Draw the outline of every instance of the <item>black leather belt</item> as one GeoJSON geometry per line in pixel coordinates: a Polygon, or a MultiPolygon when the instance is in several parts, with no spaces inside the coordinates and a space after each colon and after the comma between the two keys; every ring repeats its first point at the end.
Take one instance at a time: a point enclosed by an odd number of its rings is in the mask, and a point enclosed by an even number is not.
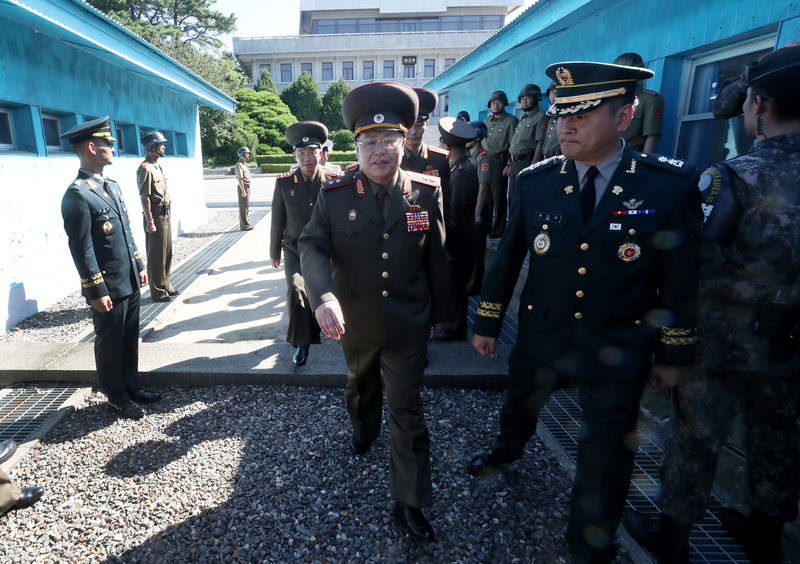
{"type": "Polygon", "coordinates": [[[525,160],[532,160],[533,156],[533,152],[528,152],[530,153],[526,153],[518,155],[510,155],[510,160],[513,162],[525,160]]]}
{"type": "Polygon", "coordinates": [[[164,202],[160,204],[160,207],[159,214],[163,216],[169,214],[170,212],[171,202],[164,202]]]}

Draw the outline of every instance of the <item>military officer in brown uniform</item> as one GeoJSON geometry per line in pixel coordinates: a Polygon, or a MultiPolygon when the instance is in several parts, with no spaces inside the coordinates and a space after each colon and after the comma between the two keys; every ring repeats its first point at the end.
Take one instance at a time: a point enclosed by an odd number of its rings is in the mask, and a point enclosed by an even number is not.
{"type": "MultiPolygon", "coordinates": [[[[543,122],[541,126],[545,132],[545,134],[542,148],[543,158],[547,159],[561,154],[560,145],[558,139],[557,130],[558,116],[548,116],[547,122],[543,122]]],[[[555,81],[551,81],[546,92],[548,98],[551,105],[555,103],[555,96],[556,86],[555,81]]]]}
{"type": "MultiPolygon", "coordinates": [[[[658,140],[662,133],[665,99],[657,92],[644,88],[644,81],[639,81],[635,93],[637,103],[631,123],[623,133],[622,137],[633,150],[648,153],[655,152],[658,140]]],[[[630,52],[620,55],[614,60],[615,64],[645,68],[643,60],[639,54],[630,52]]]]}
{"type": "Polygon", "coordinates": [[[626,499],[635,453],[634,441],[640,396],[648,376],[660,384],[679,379],[693,359],[697,313],[696,239],[702,220],[696,169],[681,162],[655,158],[628,149],[619,137],[632,117],[636,81],[652,76],[651,70],[599,63],[565,62],[549,66],[545,73],[559,83],[550,113],[559,116],[559,138],[564,156],[536,163],[519,175],[513,214],[485,279],[474,330],[473,345],[482,356],[494,354],[495,342],[524,260],[529,256],[528,275],[519,300],[517,341],[509,357],[508,387],[500,416],[500,431],[491,450],[472,459],[468,471],[475,475],[491,475],[498,466],[518,460],[536,429],[538,414],[554,390],[572,381],[578,389],[582,413],[582,430],[577,447],[577,463],[566,537],[576,563],[605,563],[614,560],[614,538],[626,499]]]}
{"type": "Polygon", "coordinates": [[[380,433],[383,380],[389,412],[390,456],[390,493],[395,502],[394,516],[417,540],[434,541],[434,532],[421,509],[432,505],[430,442],[421,396],[431,325],[448,321],[449,289],[441,189],[438,178],[400,170],[405,132],[413,126],[418,116],[418,98],[410,87],[394,83],[372,83],[352,90],[343,101],[344,124],[354,133],[360,170],[324,184],[311,219],[300,239],[301,262],[312,307],[324,335],[340,340],[348,367],[347,406],[353,428],[350,447],[357,454],[365,454],[380,433]]]}
{"type": "Polygon", "coordinates": [[[428,128],[429,117],[433,112],[438,102],[438,96],[435,91],[424,88],[415,88],[419,101],[419,114],[414,126],[407,131],[401,167],[404,171],[411,171],[439,177],[443,196],[445,217],[449,218],[449,178],[450,170],[447,151],[439,147],[431,146],[424,142],[423,137],[428,128]]]}
{"type": "Polygon", "coordinates": [[[481,144],[490,156],[491,187],[493,206],[493,222],[490,237],[499,238],[505,229],[507,214],[507,199],[508,179],[503,173],[509,161],[509,149],[512,136],[519,120],[513,115],[506,112],[505,108],[508,104],[508,97],[504,91],[494,91],[487,104],[492,114],[484,119],[487,129],[487,135],[481,144]]]}
{"type": "Polygon", "coordinates": [[[310,218],[322,184],[334,175],[324,170],[320,163],[321,149],[328,136],[327,126],[319,122],[307,121],[293,124],[285,132],[286,141],[294,148],[294,157],[299,166],[294,171],[282,174],[277,177],[272,201],[270,249],[271,265],[277,269],[280,265],[282,248],[285,262],[284,267],[288,290],[289,326],[287,339],[296,349],[293,359],[293,365],[301,366],[306,363],[310,345],[320,343],[319,327],[310,307],[301,265],[298,244],[299,237],[310,218]]]}
{"type": "Polygon", "coordinates": [[[521,89],[518,100],[524,113],[517,124],[509,146],[510,161],[507,167],[507,175],[509,179],[509,189],[508,206],[511,207],[514,193],[516,176],[525,168],[536,162],[542,160],[542,148],[545,132],[541,127],[542,122],[546,122],[548,118],[543,109],[539,106],[539,102],[542,98],[540,87],[535,84],[527,84],[521,89]]]}
{"type": "Polygon", "coordinates": [[[249,221],[250,188],[251,180],[250,171],[247,162],[251,154],[250,150],[246,147],[241,147],[238,151],[238,155],[239,159],[235,166],[235,174],[237,179],[238,191],[239,221],[241,230],[246,231],[252,230],[253,228],[249,221]]]}
{"type": "Polygon", "coordinates": [[[159,131],[152,131],[143,135],[141,142],[147,154],[145,159],[137,170],[137,181],[143,209],[145,227],[148,277],[151,300],[155,302],[169,302],[172,296],[179,294],[170,282],[172,257],[171,198],[170,193],[164,173],[158,159],[164,156],[166,139],[159,131]]]}

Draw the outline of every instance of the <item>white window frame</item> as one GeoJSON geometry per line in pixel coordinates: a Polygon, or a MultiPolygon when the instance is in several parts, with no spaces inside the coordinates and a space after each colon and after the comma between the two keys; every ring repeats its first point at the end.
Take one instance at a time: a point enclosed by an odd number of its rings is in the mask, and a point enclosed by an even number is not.
{"type": "Polygon", "coordinates": [[[60,116],[55,114],[45,113],[41,114],[42,127],[42,131],[45,142],[46,149],[49,151],[64,151],[63,144],[62,146],[60,137],[62,133],[61,120],[60,116]],[[47,144],[45,133],[45,129],[44,124],[45,120],[51,120],[55,121],[57,129],[58,140],[58,144],[54,145],[47,144]]]}
{"type": "Polygon", "coordinates": [[[16,149],[16,143],[14,127],[13,116],[13,112],[8,108],[4,107],[0,107],[0,113],[1,113],[7,116],[11,138],[11,144],[0,143],[0,150],[12,150],[16,149]]]}

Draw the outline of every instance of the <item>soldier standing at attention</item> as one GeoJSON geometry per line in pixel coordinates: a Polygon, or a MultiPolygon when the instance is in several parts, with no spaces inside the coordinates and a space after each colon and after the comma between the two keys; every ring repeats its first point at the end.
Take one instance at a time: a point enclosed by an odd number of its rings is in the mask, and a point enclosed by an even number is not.
{"type": "Polygon", "coordinates": [[[62,200],[61,211],[72,257],[81,279],[82,294],[91,307],[96,338],[94,348],[98,380],[109,401],[109,409],[131,419],[140,419],[146,412],[137,402],[155,402],[162,394],[143,388],[138,371],[140,287],[147,284],[148,276],[132,236],[127,208],[117,183],[103,176],[103,168],[113,162],[115,138],[111,137],[110,118],[106,116],[74,126],[60,137],[69,141],[80,158],[80,169],[77,177],[67,190],[62,200]]]}
{"type": "Polygon", "coordinates": [[[633,466],[639,401],[648,376],[663,385],[677,380],[694,357],[697,291],[695,238],[702,220],[696,170],[677,161],[664,161],[628,149],[620,137],[632,116],[636,82],[653,74],[645,69],[590,62],[564,62],[548,66],[546,75],[558,81],[555,103],[548,112],[559,116],[559,138],[564,156],[537,163],[520,174],[511,219],[485,278],[472,343],[481,356],[491,356],[524,259],[529,255],[529,273],[519,300],[518,339],[509,357],[508,385],[500,416],[500,430],[493,447],[469,462],[468,473],[479,476],[493,475],[498,467],[519,459],[536,428],[539,412],[555,390],[573,381],[579,392],[582,420],[566,536],[570,551],[576,563],[610,563],[615,557],[614,536],[620,522],[633,466]]]}
{"type": "Polygon", "coordinates": [[[282,249],[285,261],[284,268],[288,291],[289,326],[287,339],[296,349],[293,359],[294,366],[305,366],[311,344],[320,344],[320,330],[309,304],[298,245],[298,239],[310,218],[322,184],[335,176],[324,170],[320,163],[321,149],[328,136],[327,126],[319,122],[307,121],[295,123],[287,128],[285,134],[286,140],[293,148],[293,153],[298,166],[294,171],[277,176],[272,202],[270,248],[271,265],[279,269],[282,249]]]}
{"type": "Polygon", "coordinates": [[[419,115],[413,127],[409,128],[406,137],[401,166],[403,170],[439,177],[444,203],[445,218],[449,218],[450,193],[449,186],[449,178],[450,170],[447,151],[441,148],[428,145],[423,140],[429,124],[429,118],[438,104],[438,96],[435,91],[424,88],[414,88],[419,100],[419,115]]]}
{"type": "MultiPolygon", "coordinates": [[[[543,154],[543,158],[547,159],[561,154],[560,145],[558,141],[557,128],[558,116],[549,116],[548,120],[540,125],[545,131],[545,135],[542,148],[543,154]]],[[[551,81],[546,92],[551,106],[555,103],[555,96],[556,86],[555,81],[551,81]]]]}
{"type": "Polygon", "coordinates": [[[145,159],[137,170],[137,181],[144,215],[147,257],[147,268],[151,299],[155,302],[167,302],[180,293],[170,283],[172,255],[172,233],[170,216],[171,208],[171,198],[166,179],[158,159],[164,156],[166,139],[159,131],[151,131],[143,135],[141,142],[147,154],[145,159]]]}
{"type": "MultiPolygon", "coordinates": [[[[635,108],[634,115],[629,126],[623,133],[622,137],[631,148],[637,151],[648,153],[655,152],[657,143],[662,133],[665,98],[657,92],[644,88],[644,80],[637,85],[635,95],[638,102],[635,108]]],[[[615,64],[645,68],[642,57],[636,53],[626,53],[617,57],[614,62],[615,64]]]]}
{"type": "Polygon", "coordinates": [[[467,290],[468,295],[480,294],[485,266],[486,238],[491,228],[491,182],[490,159],[486,150],[482,148],[481,141],[486,138],[487,128],[483,121],[475,120],[468,123],[476,132],[476,137],[470,142],[466,146],[469,151],[469,158],[475,167],[479,183],[479,190],[474,217],[476,243],[475,248],[475,260],[467,290]]]}
{"type": "Polygon", "coordinates": [[[508,207],[511,208],[514,193],[516,176],[525,168],[543,159],[542,146],[545,134],[540,124],[548,120],[544,110],[539,107],[539,102],[542,98],[541,89],[537,84],[527,84],[522,89],[518,97],[518,101],[524,113],[514,131],[509,147],[510,161],[503,173],[509,177],[509,199],[508,207]]]}
{"type": "Polygon", "coordinates": [[[508,178],[504,174],[505,168],[509,161],[509,149],[512,136],[519,121],[514,115],[507,113],[505,109],[508,104],[508,97],[504,91],[494,91],[487,104],[492,114],[484,119],[487,129],[487,137],[483,140],[482,145],[489,155],[490,161],[491,187],[491,193],[493,204],[493,222],[490,234],[491,239],[501,237],[506,227],[508,178]]]}
{"type": "Polygon", "coordinates": [[[758,142],[749,152],[706,170],[699,183],[706,216],[700,258],[700,301],[698,362],[675,389],[671,427],[661,464],[660,519],[649,519],[637,513],[626,514],[625,527],[638,542],[653,552],[662,563],[688,563],[690,528],[703,517],[717,470],[719,452],[731,430],[735,416],[743,407],[749,493],[749,515],[724,507],[718,516],[724,527],[742,545],[752,563],[782,563],[781,534],[784,524],[797,519],[800,490],[797,411],[800,394],[800,357],[797,353],[798,299],[797,276],[800,271],[800,111],[800,45],[779,48],[748,68],[745,75],[746,93],[742,107],[747,135],[758,142]]]}
{"type": "Polygon", "coordinates": [[[325,183],[310,221],[300,238],[301,260],[311,304],[322,331],[330,338],[340,339],[348,368],[347,407],[353,427],[350,445],[355,454],[364,455],[379,434],[382,414],[382,379],[389,411],[390,457],[390,493],[395,502],[394,517],[416,539],[433,543],[435,534],[422,509],[431,505],[432,493],[429,437],[421,395],[431,325],[447,321],[449,310],[449,285],[441,191],[438,178],[400,170],[405,132],[414,125],[418,115],[418,98],[411,88],[397,83],[372,83],[352,90],[344,99],[342,112],[345,123],[355,136],[360,171],[325,183]]]}
{"type": "Polygon", "coordinates": [[[254,229],[249,222],[249,213],[250,191],[251,177],[249,168],[247,162],[251,154],[250,150],[246,147],[241,147],[238,151],[238,160],[235,167],[235,172],[238,184],[238,196],[239,216],[240,230],[247,231],[254,229]]]}
{"type": "Polygon", "coordinates": [[[465,122],[451,117],[440,118],[438,127],[442,141],[449,151],[451,199],[450,205],[452,228],[447,237],[447,245],[451,260],[451,288],[452,312],[451,319],[443,331],[434,336],[436,341],[466,340],[467,330],[468,298],[467,287],[475,261],[476,226],[474,221],[479,189],[478,176],[474,165],[469,159],[466,144],[474,140],[478,133],[465,122]]]}

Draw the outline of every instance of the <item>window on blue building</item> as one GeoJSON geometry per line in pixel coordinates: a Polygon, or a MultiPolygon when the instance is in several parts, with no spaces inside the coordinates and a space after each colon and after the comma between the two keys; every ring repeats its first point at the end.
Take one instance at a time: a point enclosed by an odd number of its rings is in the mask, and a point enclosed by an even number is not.
{"type": "Polygon", "coordinates": [[[4,149],[7,150],[15,148],[13,132],[13,123],[11,111],[5,108],[0,108],[0,149],[4,149]]]}
{"type": "Polygon", "coordinates": [[[56,115],[42,113],[42,123],[46,148],[50,150],[63,150],[60,138],[61,133],[59,119],[56,115]]]}

